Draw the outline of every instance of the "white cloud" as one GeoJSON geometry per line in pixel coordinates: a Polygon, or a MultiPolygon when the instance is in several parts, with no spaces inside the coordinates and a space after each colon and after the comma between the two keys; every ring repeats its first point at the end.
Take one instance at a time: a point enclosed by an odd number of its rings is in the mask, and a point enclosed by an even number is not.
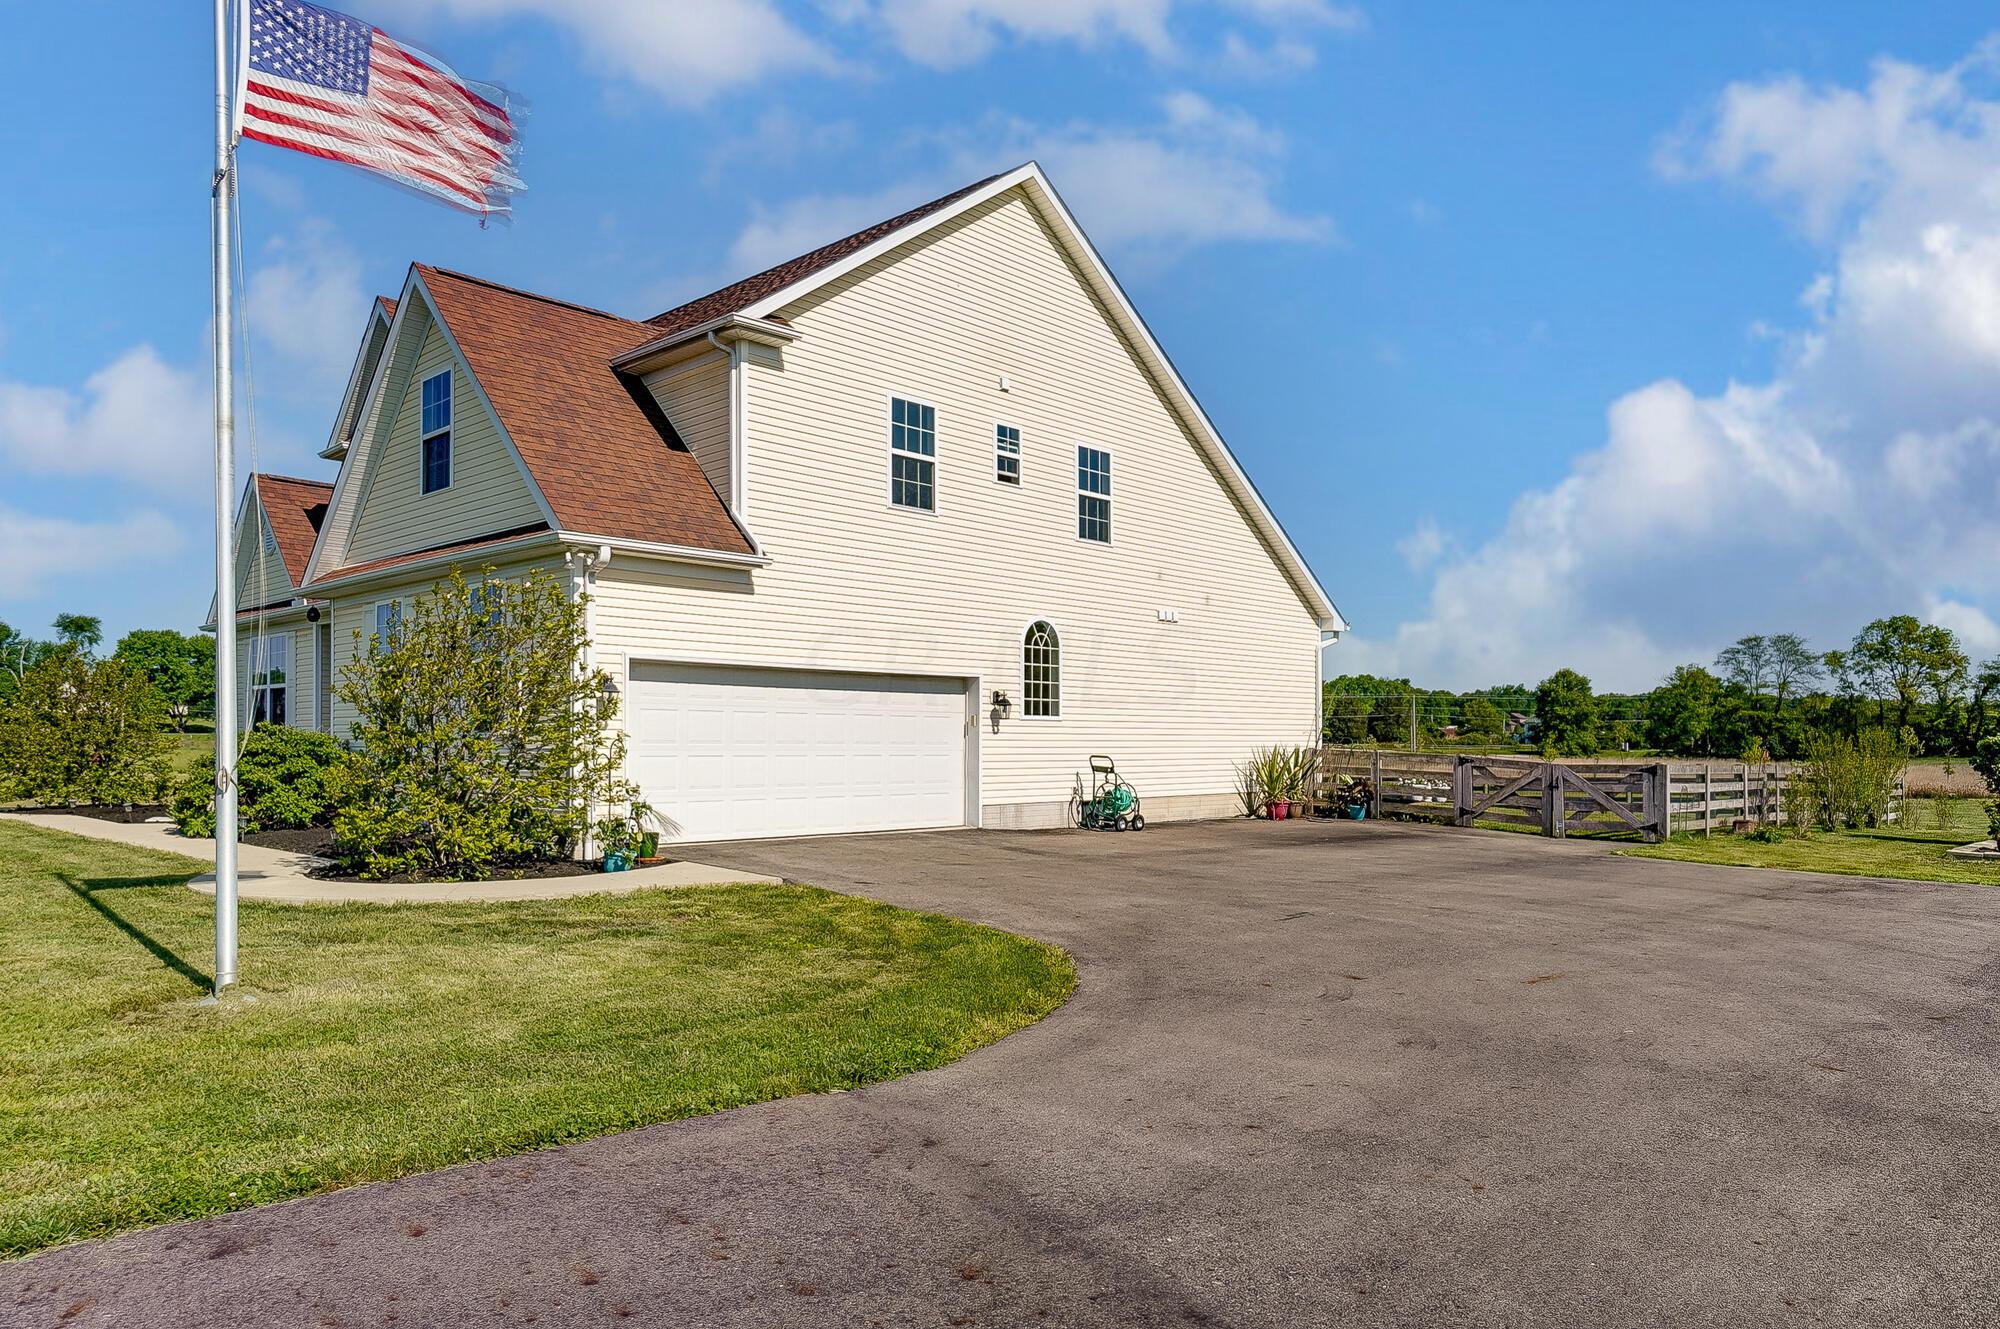
{"type": "Polygon", "coordinates": [[[0,458],[28,473],[75,475],[95,474],[121,477],[163,491],[191,496],[207,486],[213,420],[207,375],[167,363],[151,345],[141,345],[125,352],[84,380],[80,390],[0,380],[0,458]]]}
{"type": "Polygon", "coordinates": [[[1419,520],[1416,526],[1396,543],[1396,550],[1413,572],[1421,573],[1434,564],[1445,554],[1448,542],[1445,532],[1433,518],[1426,516],[1419,520]]]}
{"type": "Polygon", "coordinates": [[[528,14],[574,31],[589,56],[606,72],[644,87],[674,105],[701,105],[732,88],[799,72],[836,73],[843,64],[825,44],[803,30],[767,0],[424,0],[423,6],[465,19],[528,14]]]}
{"type": "Polygon", "coordinates": [[[909,59],[938,68],[961,67],[985,58],[1005,37],[1035,41],[1069,41],[1095,47],[1117,40],[1128,41],[1156,57],[1168,57],[1176,49],[1167,24],[1173,0],[882,0],[876,13],[894,43],[909,59]]]}
{"type": "Polygon", "coordinates": [[[947,163],[887,189],[847,195],[814,195],[757,211],[730,248],[730,265],[739,274],[771,265],[897,213],[987,173],[1031,158],[1040,161],[1093,240],[1145,265],[1168,261],[1194,246],[1230,241],[1334,241],[1339,235],[1331,219],[1319,214],[1292,212],[1277,199],[1277,167],[1285,153],[1282,135],[1240,110],[1217,105],[1184,90],[1161,98],[1159,121],[1149,126],[1039,125],[1019,119],[999,119],[937,138],[947,163]]]}
{"type": "Polygon", "coordinates": [[[307,371],[337,392],[351,366],[369,298],[362,285],[360,259],[326,222],[308,219],[267,244],[262,263],[249,276],[245,315],[252,336],[266,343],[294,367],[307,371]]]}
{"type": "MultiPolygon", "coordinates": [[[[182,500],[205,495],[212,484],[212,377],[204,355],[176,363],[147,343],[118,354],[74,387],[0,378],[0,462],[28,474],[105,477],[182,500]]],[[[238,360],[239,388],[248,388],[254,373],[260,398],[290,395],[321,407],[339,388],[351,364],[369,302],[357,257],[330,226],[307,218],[265,249],[266,260],[248,273],[244,318],[257,353],[248,363],[238,360]]],[[[251,464],[298,450],[238,405],[239,470],[251,464]],[[260,423],[262,439],[251,438],[252,423],[260,423]]]]}
{"type": "Polygon", "coordinates": [[[79,521],[43,516],[0,504],[0,600],[34,595],[52,580],[108,570],[171,555],[179,549],[182,537],[176,526],[157,513],[145,512],[107,522],[79,521]]]}
{"type": "Polygon", "coordinates": [[[1995,65],[1992,44],[1942,73],[1879,61],[1866,89],[1811,89],[1791,77],[1727,89],[1701,135],[1684,137],[1662,161],[1668,172],[1738,182],[1796,212],[1830,247],[1831,269],[1806,292],[1807,325],[1782,338],[1779,369],[1768,382],[1703,395],[1670,378],[1628,394],[1610,406],[1606,442],[1576,459],[1560,484],[1521,495],[1495,539],[1438,565],[1423,615],[1376,639],[1352,639],[1337,667],[1413,674],[1447,687],[1540,677],[1561,664],[1580,668],[1604,686],[1647,687],[1676,662],[1704,659],[1742,632],[1799,630],[1832,647],[1880,613],[1926,611],[1978,643],[1993,640],[1991,609],[2000,602],[2000,196],[2000,103],[1978,90],[1995,65]]]}

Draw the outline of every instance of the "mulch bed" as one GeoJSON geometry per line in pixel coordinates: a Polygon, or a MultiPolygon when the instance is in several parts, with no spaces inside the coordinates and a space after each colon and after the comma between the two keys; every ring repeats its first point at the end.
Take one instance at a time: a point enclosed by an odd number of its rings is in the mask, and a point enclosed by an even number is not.
{"type": "Polygon", "coordinates": [[[45,806],[24,806],[7,810],[80,816],[121,824],[139,824],[154,818],[168,816],[169,810],[165,804],[139,804],[130,806],[116,805],[45,806]]]}
{"type": "MultiPolygon", "coordinates": [[[[330,827],[262,830],[241,836],[240,843],[329,859],[335,856],[334,838],[330,827]]],[[[602,870],[601,860],[541,860],[494,869],[490,879],[499,880],[551,879],[599,874],[602,870]]],[[[135,824],[170,815],[165,804],[121,806],[105,805],[17,809],[24,811],[42,811],[89,817],[107,822],[135,824]]],[[[368,880],[341,865],[336,864],[309,870],[306,875],[320,880],[356,882],[366,880],[404,884],[428,882],[434,879],[407,873],[368,880]]]]}

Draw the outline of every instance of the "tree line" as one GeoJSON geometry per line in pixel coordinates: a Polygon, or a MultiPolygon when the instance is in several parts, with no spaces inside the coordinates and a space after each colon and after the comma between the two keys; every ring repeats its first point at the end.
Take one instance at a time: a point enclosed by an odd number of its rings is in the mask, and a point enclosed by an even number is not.
{"type": "MultiPolygon", "coordinates": [[[[183,730],[190,719],[214,717],[215,641],[204,633],[184,633],[171,629],[139,629],[126,633],[118,642],[110,658],[144,675],[158,692],[166,714],[175,727],[183,730]]],[[[0,702],[13,696],[34,668],[61,652],[72,652],[86,658],[95,656],[104,637],[100,617],[63,612],[52,621],[53,637],[38,640],[0,620],[0,702]]]]}
{"type": "Polygon", "coordinates": [[[1745,636],[1721,651],[1711,665],[1680,664],[1652,691],[1637,694],[1597,693],[1586,675],[1562,668],[1532,687],[1520,684],[1456,693],[1419,689],[1409,680],[1349,674],[1323,684],[1323,730],[1327,742],[1408,744],[1414,717],[1418,742],[1458,741],[1481,744],[1514,742],[1558,755],[1579,757],[1640,746],[1680,756],[1757,760],[1798,758],[1815,734],[1858,736],[1867,729],[1886,729],[1912,753],[1970,757],[1983,739],[2000,732],[2000,656],[1976,666],[1952,630],[1900,614],[1871,621],[1843,648],[1817,652],[1797,633],[1745,636]]]}

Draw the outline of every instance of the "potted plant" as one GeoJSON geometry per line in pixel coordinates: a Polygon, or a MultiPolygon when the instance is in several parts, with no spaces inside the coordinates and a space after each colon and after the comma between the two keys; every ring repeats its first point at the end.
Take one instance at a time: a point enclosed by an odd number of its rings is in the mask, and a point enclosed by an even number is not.
{"type": "Polygon", "coordinates": [[[598,821],[594,827],[598,843],[603,853],[603,871],[608,872],[626,871],[632,867],[638,839],[633,818],[626,814],[606,817],[598,821]]]}
{"type": "Polygon", "coordinates": [[[637,837],[636,853],[640,863],[649,865],[659,860],[659,844],[660,832],[656,825],[649,828],[648,823],[658,823],[657,811],[649,803],[635,799],[630,806],[630,818],[637,837]]]}

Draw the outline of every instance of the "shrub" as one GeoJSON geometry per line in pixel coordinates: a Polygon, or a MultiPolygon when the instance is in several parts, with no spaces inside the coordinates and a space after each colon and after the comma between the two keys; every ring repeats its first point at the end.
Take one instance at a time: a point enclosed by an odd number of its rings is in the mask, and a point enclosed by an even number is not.
{"type": "Polygon", "coordinates": [[[1312,788],[1319,759],[1318,749],[1308,746],[1285,747],[1274,746],[1254,750],[1247,765],[1239,767],[1240,793],[1250,816],[1274,801],[1298,802],[1306,800],[1312,788]]]}
{"type": "Polygon", "coordinates": [[[1906,750],[1896,736],[1880,728],[1865,730],[1854,740],[1838,734],[1814,734],[1807,737],[1805,760],[1787,790],[1788,815],[1797,823],[1827,829],[1876,826],[1885,818],[1894,795],[1894,788],[1907,764],[1906,750]]]}
{"type": "MultiPolygon", "coordinates": [[[[332,736],[278,725],[260,724],[249,732],[237,764],[240,833],[331,825],[333,774],[346,756],[332,736]]],[[[184,836],[213,837],[215,830],[213,770],[206,768],[190,773],[176,789],[172,807],[173,816],[184,836]]]]}
{"type": "Polygon", "coordinates": [[[75,645],[53,650],[26,670],[0,710],[0,785],[16,796],[51,805],[152,803],[163,798],[170,782],[173,741],[166,731],[166,709],[158,691],[144,675],[120,659],[94,660],[75,645]]]}
{"type": "Polygon", "coordinates": [[[357,712],[350,758],[336,769],[333,827],[337,841],[365,876],[411,875],[441,879],[478,877],[497,867],[572,855],[588,828],[594,806],[630,801],[632,787],[617,776],[624,758],[624,735],[612,724],[618,699],[603,671],[581,671],[584,603],[548,572],[536,569],[517,581],[498,580],[487,569],[473,587],[457,572],[404,607],[391,640],[356,638],[355,659],[343,669],[336,693],[357,712]]]}
{"type": "Polygon", "coordinates": [[[1996,841],[2000,841],[2000,734],[1981,739],[1970,762],[1984,780],[1990,799],[1985,808],[1989,821],[1989,832],[1996,841]]]}

